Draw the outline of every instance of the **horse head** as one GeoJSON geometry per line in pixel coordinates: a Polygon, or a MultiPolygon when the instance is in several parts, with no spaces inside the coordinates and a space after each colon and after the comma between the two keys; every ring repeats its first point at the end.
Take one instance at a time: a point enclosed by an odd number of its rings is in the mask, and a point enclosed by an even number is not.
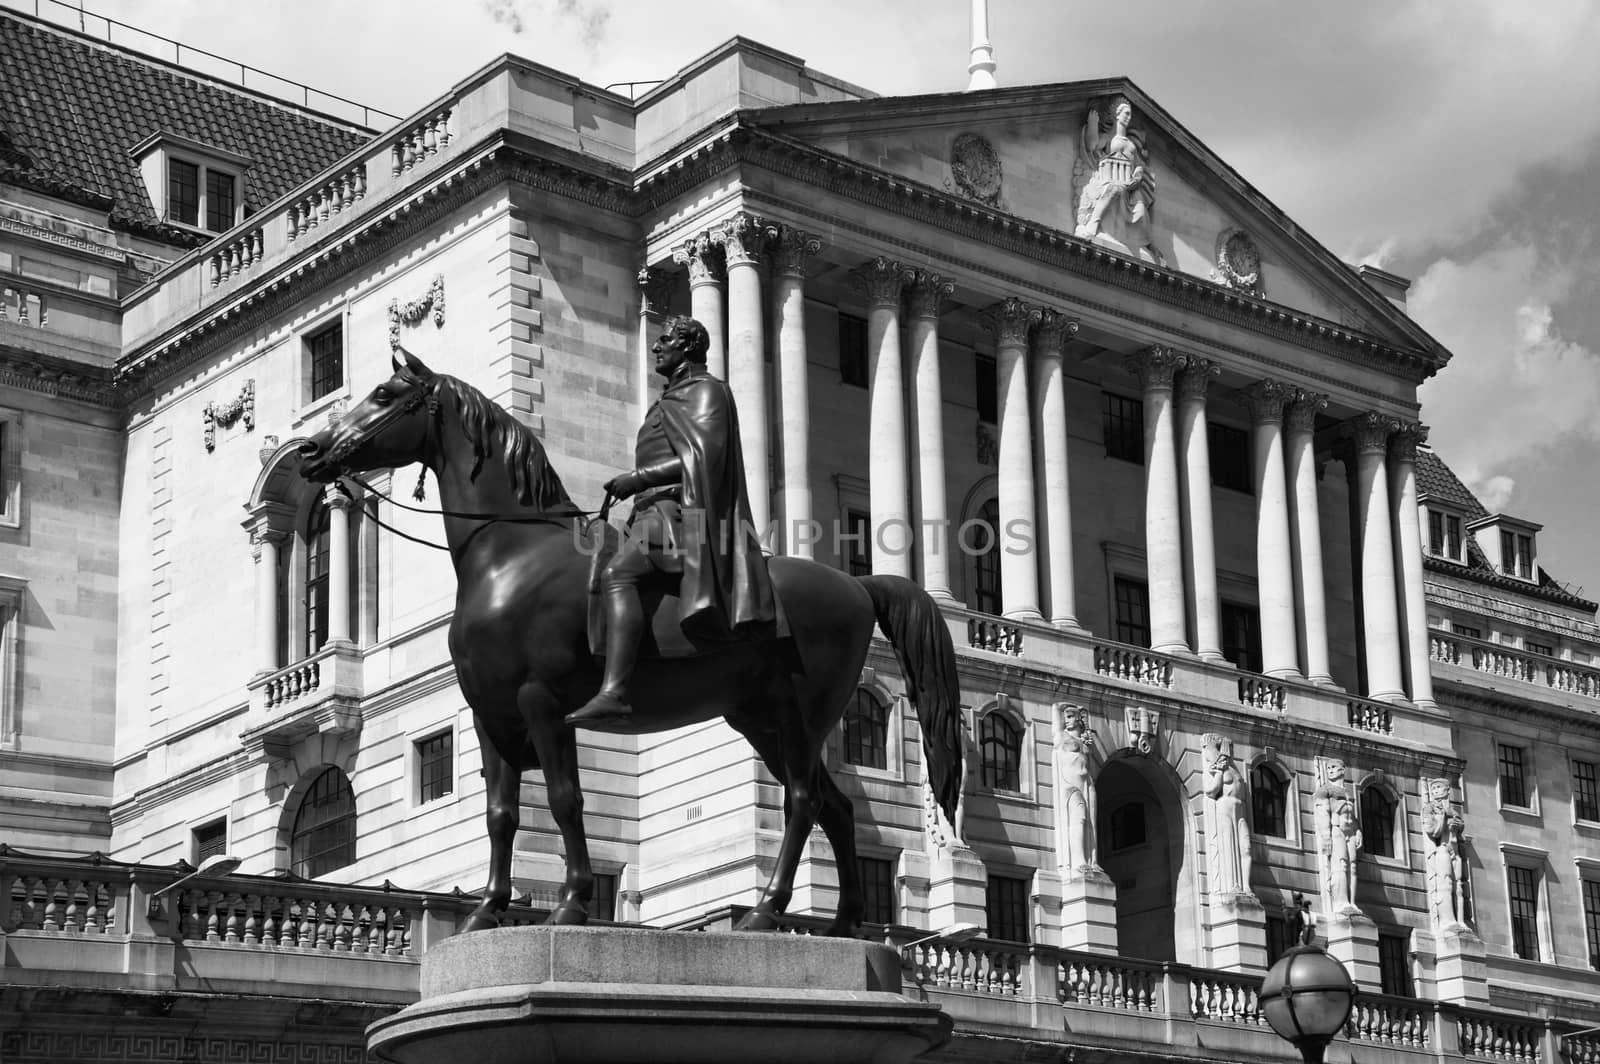
{"type": "Polygon", "coordinates": [[[334,423],[309,437],[299,447],[303,475],[314,482],[329,483],[342,473],[403,466],[423,459],[437,409],[436,376],[419,358],[399,348],[399,358],[392,358],[394,373],[334,423]]]}

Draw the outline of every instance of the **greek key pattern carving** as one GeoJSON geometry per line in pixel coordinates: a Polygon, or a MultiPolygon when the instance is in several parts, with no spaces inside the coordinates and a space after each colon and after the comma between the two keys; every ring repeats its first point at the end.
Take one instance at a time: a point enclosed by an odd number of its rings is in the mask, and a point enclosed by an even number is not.
{"type": "Polygon", "coordinates": [[[358,1043],[336,1044],[211,1036],[195,1036],[177,1032],[129,1033],[96,1031],[87,1027],[69,1031],[27,1030],[0,1033],[0,1059],[11,1061],[69,1061],[114,1064],[176,1064],[183,1061],[240,1061],[252,1064],[366,1064],[366,1048],[358,1043]]]}

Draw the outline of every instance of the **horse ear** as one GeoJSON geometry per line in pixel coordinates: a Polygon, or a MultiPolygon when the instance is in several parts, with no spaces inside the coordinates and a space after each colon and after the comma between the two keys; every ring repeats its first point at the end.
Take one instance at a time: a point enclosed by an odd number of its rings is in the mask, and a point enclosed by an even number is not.
{"type": "Polygon", "coordinates": [[[396,350],[404,361],[403,366],[397,360],[395,363],[397,371],[401,368],[420,379],[426,380],[434,376],[434,372],[418,358],[402,347],[397,347],[396,350]]]}

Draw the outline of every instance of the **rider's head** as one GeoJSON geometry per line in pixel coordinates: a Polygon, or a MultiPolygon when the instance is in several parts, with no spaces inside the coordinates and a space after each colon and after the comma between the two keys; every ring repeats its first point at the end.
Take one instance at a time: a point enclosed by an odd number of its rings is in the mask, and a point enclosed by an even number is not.
{"type": "Polygon", "coordinates": [[[689,361],[703,365],[707,360],[707,354],[709,346],[709,335],[704,325],[692,317],[680,315],[669,318],[665,324],[665,333],[676,340],[682,341],[684,357],[689,361]]]}

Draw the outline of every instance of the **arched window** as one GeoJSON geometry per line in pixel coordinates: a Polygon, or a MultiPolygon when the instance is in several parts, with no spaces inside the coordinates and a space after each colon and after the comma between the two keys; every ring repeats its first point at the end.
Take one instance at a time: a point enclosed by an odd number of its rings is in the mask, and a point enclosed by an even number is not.
{"type": "Polygon", "coordinates": [[[1021,779],[1022,729],[1001,712],[991,712],[982,718],[979,727],[979,748],[981,779],[984,786],[995,790],[1021,791],[1021,779]]]}
{"type": "Polygon", "coordinates": [[[858,687],[844,719],[844,759],[848,764],[877,769],[886,769],[888,765],[888,707],[869,691],[858,687]]]}
{"type": "Polygon", "coordinates": [[[972,607],[978,611],[997,616],[1001,615],[1003,609],[1000,568],[1000,526],[997,500],[991,499],[983,505],[973,519],[962,530],[962,549],[972,560],[973,570],[972,607]]]}
{"type": "Polygon", "coordinates": [[[1395,846],[1396,804],[1380,786],[1368,786],[1361,791],[1361,815],[1362,847],[1366,852],[1375,856],[1395,857],[1395,846]]]}
{"type": "Polygon", "coordinates": [[[355,859],[356,811],[353,793],[345,774],[337,767],[329,767],[315,779],[303,797],[295,818],[291,836],[291,870],[297,876],[315,878],[353,863],[355,859]]]}
{"type": "Polygon", "coordinates": [[[1277,768],[1263,761],[1250,770],[1250,783],[1252,807],[1252,825],[1257,834],[1280,838],[1288,837],[1288,781],[1277,768]]]}

